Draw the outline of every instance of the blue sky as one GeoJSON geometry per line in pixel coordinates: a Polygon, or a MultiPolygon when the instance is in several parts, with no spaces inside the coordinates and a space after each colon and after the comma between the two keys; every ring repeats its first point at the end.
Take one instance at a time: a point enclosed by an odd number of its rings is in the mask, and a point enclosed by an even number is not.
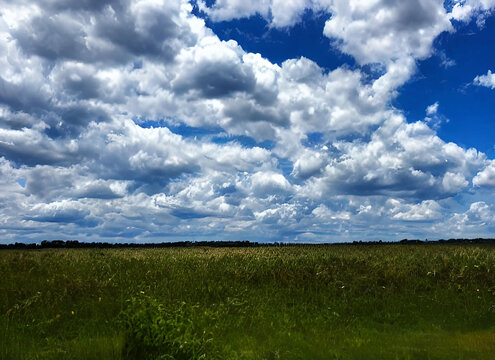
{"type": "Polygon", "coordinates": [[[495,62],[495,49],[492,45],[495,33],[495,17],[491,16],[487,18],[481,29],[474,20],[468,23],[455,23],[456,33],[444,33],[439,36],[434,45],[438,55],[434,56],[419,63],[418,73],[400,90],[401,93],[394,105],[404,110],[410,121],[419,120],[424,116],[424,109],[430,104],[439,102],[439,112],[449,121],[438,128],[438,134],[443,140],[455,142],[465,147],[474,147],[493,158],[495,154],[494,148],[495,128],[494,123],[495,105],[492,89],[486,87],[474,86],[473,79],[480,74],[486,73],[486,69],[492,69],[495,62]],[[442,66],[443,56],[453,62],[451,66],[442,66]]]}
{"type": "Polygon", "coordinates": [[[495,236],[495,128],[493,124],[495,109],[495,17],[493,0],[438,1],[434,0],[385,1],[311,0],[202,1],[168,0],[0,1],[0,242],[33,242],[49,239],[140,242],[187,240],[228,240],[320,242],[414,238],[489,237],[495,236]]]}

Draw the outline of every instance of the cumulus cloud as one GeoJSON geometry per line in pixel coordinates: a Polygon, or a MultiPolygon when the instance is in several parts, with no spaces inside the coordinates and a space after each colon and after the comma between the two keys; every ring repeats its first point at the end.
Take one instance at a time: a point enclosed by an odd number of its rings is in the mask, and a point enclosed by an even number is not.
{"type": "Polygon", "coordinates": [[[451,17],[456,20],[465,22],[469,21],[474,17],[476,18],[479,26],[482,26],[484,22],[484,18],[488,12],[490,12],[493,7],[495,7],[495,1],[491,0],[452,0],[453,5],[451,11],[451,17]]]}
{"type": "Polygon", "coordinates": [[[281,174],[276,173],[272,172],[256,172],[252,177],[252,190],[254,194],[260,197],[264,197],[271,196],[274,194],[290,192],[291,186],[287,179],[281,174]]]}
{"type": "Polygon", "coordinates": [[[318,219],[321,221],[326,221],[324,222],[335,220],[350,220],[352,214],[348,211],[333,211],[323,204],[319,205],[319,206],[312,210],[312,215],[313,215],[318,219]]]}
{"type": "Polygon", "coordinates": [[[332,16],[325,26],[324,33],[329,37],[335,38],[341,41],[339,45],[343,51],[354,56],[360,63],[388,63],[407,56],[415,58],[424,58],[430,55],[432,40],[443,31],[450,31],[452,27],[441,1],[419,0],[410,1],[394,2],[379,1],[363,3],[344,1],[335,1],[331,8],[332,16]]]}
{"type": "Polygon", "coordinates": [[[426,114],[429,116],[436,115],[438,111],[439,103],[437,102],[433,103],[435,104],[429,105],[426,109],[426,114]]]}
{"type": "Polygon", "coordinates": [[[482,171],[478,172],[474,178],[473,179],[473,185],[481,187],[481,186],[494,187],[495,185],[495,161],[491,160],[489,163],[482,171]]]}
{"type": "Polygon", "coordinates": [[[492,88],[490,89],[495,89],[495,74],[493,74],[489,69],[486,75],[480,75],[475,77],[473,81],[474,84],[478,86],[482,86],[492,88]]]}
{"type": "Polygon", "coordinates": [[[73,201],[63,200],[62,201],[45,204],[41,203],[33,206],[31,210],[32,216],[28,216],[25,218],[39,222],[43,222],[70,223],[79,222],[88,216],[90,212],[83,208],[82,204],[73,201]]]}
{"type": "MultiPolygon", "coordinates": [[[[191,32],[180,25],[185,25],[181,20],[181,2],[157,1],[124,2],[112,1],[103,1],[96,5],[48,3],[40,0],[36,5],[23,8],[27,21],[15,23],[12,20],[11,33],[23,51],[50,60],[63,58],[77,61],[90,62],[112,61],[117,62],[129,61],[135,56],[146,55],[159,58],[163,61],[172,61],[182,42],[192,42],[191,32]],[[44,10],[50,11],[47,17],[44,10]]],[[[14,15],[14,9],[7,8],[7,24],[14,15]]]]}
{"type": "Polygon", "coordinates": [[[435,102],[434,104],[430,105],[426,108],[426,116],[424,120],[429,126],[435,130],[439,129],[442,123],[448,123],[449,119],[439,113],[438,108],[439,110],[439,102],[435,102]]]}
{"type": "Polygon", "coordinates": [[[441,212],[441,207],[436,201],[432,200],[426,200],[418,204],[408,204],[404,205],[397,201],[391,201],[394,207],[391,211],[393,215],[392,214],[392,219],[396,220],[415,221],[419,221],[434,220],[438,219],[442,217],[441,212]]]}
{"type": "Polygon", "coordinates": [[[312,178],[306,183],[304,191],[310,196],[321,197],[328,193],[362,195],[378,194],[418,199],[450,197],[458,193],[469,184],[465,176],[471,177],[483,164],[485,157],[474,149],[465,150],[452,143],[444,143],[425,123],[419,122],[407,124],[401,115],[391,114],[389,119],[373,134],[369,142],[354,141],[350,142],[340,141],[333,144],[341,154],[329,161],[320,175],[312,178]]]}
{"type": "Polygon", "coordinates": [[[212,7],[208,7],[203,0],[198,1],[200,9],[206,13],[216,21],[220,21],[231,20],[236,18],[249,17],[257,14],[270,19],[271,24],[278,27],[284,27],[292,25],[299,19],[301,14],[307,7],[311,5],[311,2],[307,0],[292,0],[288,1],[274,0],[257,0],[248,2],[236,0],[222,0],[216,1],[212,7]]]}
{"type": "Polygon", "coordinates": [[[487,230],[492,229],[495,224],[494,206],[483,201],[478,201],[470,204],[469,208],[463,212],[456,212],[449,218],[443,222],[436,224],[433,228],[434,230],[444,234],[448,234],[449,237],[457,237],[461,235],[472,237],[486,236],[487,230]]]}

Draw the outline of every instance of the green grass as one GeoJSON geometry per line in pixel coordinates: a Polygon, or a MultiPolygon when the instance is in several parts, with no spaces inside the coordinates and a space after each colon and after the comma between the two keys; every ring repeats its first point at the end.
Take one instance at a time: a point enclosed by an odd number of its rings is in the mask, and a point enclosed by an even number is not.
{"type": "Polygon", "coordinates": [[[330,246],[243,248],[97,249],[9,250],[0,251],[0,359],[360,359],[494,359],[495,350],[495,245],[435,245],[330,246]]]}

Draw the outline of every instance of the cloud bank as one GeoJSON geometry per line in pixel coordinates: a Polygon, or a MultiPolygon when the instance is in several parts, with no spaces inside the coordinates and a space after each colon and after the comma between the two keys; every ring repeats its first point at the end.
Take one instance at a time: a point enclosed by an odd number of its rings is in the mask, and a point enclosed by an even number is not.
{"type": "MultiPolygon", "coordinates": [[[[485,154],[442,140],[428,121],[408,122],[404,114],[390,104],[402,86],[416,72],[416,62],[432,55],[434,39],[444,31],[454,32],[452,21],[465,21],[480,16],[493,5],[488,2],[456,2],[449,12],[440,0],[385,1],[256,1],[218,0],[212,7],[198,1],[199,9],[214,22],[260,14],[274,27],[288,28],[299,21],[306,10],[329,14],[323,32],[337,49],[355,58],[357,67],[343,65],[329,72],[305,56],[275,64],[258,54],[247,52],[235,40],[221,41],[193,11],[193,5],[184,0],[22,1],[0,3],[0,168],[0,231],[2,242],[65,239],[119,241],[215,240],[292,241],[331,241],[407,237],[440,237],[494,234],[493,196],[485,196],[495,184],[494,164],[485,154]],[[378,69],[372,79],[363,67],[370,64],[378,69]]],[[[488,87],[490,72],[473,81],[488,87]]],[[[427,116],[437,115],[438,102],[427,108],[427,116]]]]}

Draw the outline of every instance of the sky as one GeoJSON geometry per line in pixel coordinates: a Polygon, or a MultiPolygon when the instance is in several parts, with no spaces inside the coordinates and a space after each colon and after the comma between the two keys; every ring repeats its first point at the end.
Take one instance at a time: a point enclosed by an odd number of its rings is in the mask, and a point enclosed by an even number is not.
{"type": "Polygon", "coordinates": [[[264,242],[323,242],[490,237],[495,237],[495,0],[206,0],[0,0],[0,243],[64,240],[126,242],[241,240],[264,242]]]}

